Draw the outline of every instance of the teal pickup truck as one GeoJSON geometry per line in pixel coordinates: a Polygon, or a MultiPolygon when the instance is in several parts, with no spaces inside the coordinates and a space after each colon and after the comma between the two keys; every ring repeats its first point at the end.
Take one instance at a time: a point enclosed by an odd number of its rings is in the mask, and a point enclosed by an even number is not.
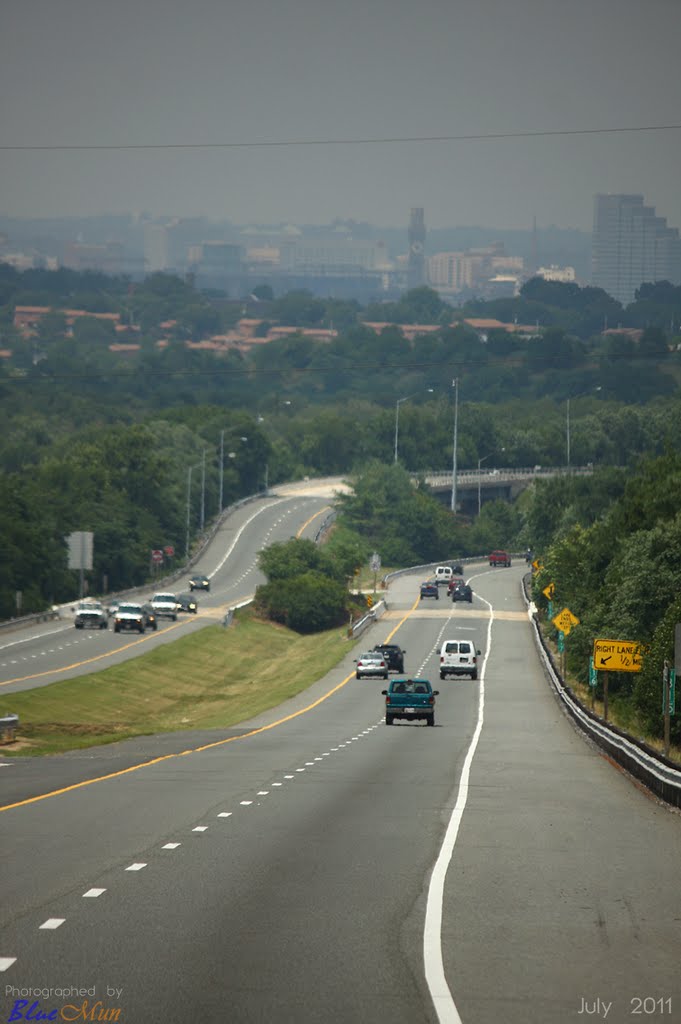
{"type": "Polygon", "coordinates": [[[385,715],[385,725],[392,725],[395,719],[404,719],[410,721],[425,719],[428,726],[434,726],[435,722],[434,710],[435,702],[435,697],[439,694],[439,690],[433,690],[430,683],[427,679],[393,679],[388,689],[380,691],[386,696],[385,715]]]}

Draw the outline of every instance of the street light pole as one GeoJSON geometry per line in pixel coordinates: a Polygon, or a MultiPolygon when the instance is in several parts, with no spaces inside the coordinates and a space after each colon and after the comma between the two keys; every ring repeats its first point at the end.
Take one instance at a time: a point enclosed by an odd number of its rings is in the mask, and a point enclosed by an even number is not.
{"type": "Polygon", "coordinates": [[[201,504],[200,525],[201,531],[203,531],[205,522],[205,491],[206,469],[206,450],[204,447],[202,455],[202,460],[201,464],[202,468],[201,504]]]}
{"type": "MultiPolygon", "coordinates": [[[[221,430],[220,437],[219,475],[219,515],[223,510],[223,502],[224,492],[223,488],[224,482],[224,439],[227,428],[221,430]]],[[[242,435],[239,440],[244,443],[248,441],[248,437],[242,435]]]]}
{"type": "Polygon", "coordinates": [[[186,533],[185,556],[188,560],[189,556],[190,534],[191,497],[191,480],[193,467],[191,465],[188,470],[187,485],[186,518],[186,533]]]}
{"type": "Polygon", "coordinates": [[[394,443],[394,464],[397,464],[398,460],[398,448],[399,426],[399,410],[401,404],[413,396],[410,395],[397,400],[396,405],[395,420],[394,443]]]}
{"type": "Polygon", "coordinates": [[[568,475],[570,473],[571,463],[571,433],[570,406],[571,398],[576,399],[602,391],[602,386],[599,385],[592,389],[567,398],[566,405],[566,463],[568,475]]]}
{"type": "Polygon", "coordinates": [[[223,510],[223,489],[224,467],[224,438],[225,430],[223,429],[220,434],[220,454],[219,477],[219,514],[221,514],[223,510]]]}
{"type": "Polygon", "coordinates": [[[481,464],[498,452],[503,452],[507,449],[503,447],[489,453],[485,456],[479,459],[478,460],[478,516],[480,516],[481,510],[481,464]]]}
{"type": "Polygon", "coordinates": [[[458,435],[458,378],[453,378],[452,385],[455,390],[454,430],[453,435],[453,460],[452,479],[451,502],[451,510],[454,515],[456,514],[457,493],[457,457],[458,435]]]}
{"type": "Polygon", "coordinates": [[[490,458],[493,453],[489,453],[489,454],[479,459],[478,460],[478,516],[480,516],[481,510],[481,466],[483,462],[490,458]]]}

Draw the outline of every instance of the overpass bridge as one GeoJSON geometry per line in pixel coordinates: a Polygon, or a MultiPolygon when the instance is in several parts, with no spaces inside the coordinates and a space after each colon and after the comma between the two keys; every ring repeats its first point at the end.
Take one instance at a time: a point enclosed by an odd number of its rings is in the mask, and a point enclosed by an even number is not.
{"type": "MultiPolygon", "coordinates": [[[[471,516],[476,515],[484,503],[496,500],[514,501],[520,493],[537,479],[546,479],[558,476],[588,475],[593,473],[593,465],[577,467],[550,467],[481,469],[459,470],[457,474],[457,510],[471,516]]],[[[453,475],[451,471],[426,471],[418,476],[423,477],[435,495],[448,504],[451,502],[452,482],[453,475]]]]}

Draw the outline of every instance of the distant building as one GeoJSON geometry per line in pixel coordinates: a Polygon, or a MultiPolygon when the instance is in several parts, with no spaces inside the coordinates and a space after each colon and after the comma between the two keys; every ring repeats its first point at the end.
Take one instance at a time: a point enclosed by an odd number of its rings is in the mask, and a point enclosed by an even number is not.
{"type": "Polygon", "coordinates": [[[516,294],[524,274],[524,261],[522,257],[505,255],[503,243],[498,242],[486,247],[467,250],[463,252],[444,252],[433,255],[427,260],[428,279],[431,286],[445,295],[455,295],[465,292],[485,297],[497,297],[501,295],[516,294]]]}
{"type": "Polygon", "coordinates": [[[643,195],[627,194],[601,194],[595,196],[592,244],[592,284],[601,288],[625,306],[634,300],[636,291],[641,284],[667,280],[676,285],[681,284],[681,240],[677,229],[668,227],[665,218],[657,217],[654,207],[644,206],[643,195]]]}
{"type": "Polygon", "coordinates": [[[344,238],[294,238],[280,243],[279,248],[279,265],[282,271],[293,273],[311,273],[344,274],[370,271],[374,272],[386,269],[389,263],[385,244],[380,241],[353,240],[344,238]]]}
{"type": "Polygon", "coordinates": [[[539,267],[534,276],[539,277],[547,281],[564,283],[575,282],[576,278],[575,269],[569,266],[565,267],[561,267],[554,265],[547,267],[539,267]]]}
{"type": "Polygon", "coordinates": [[[116,275],[122,273],[124,269],[124,248],[122,244],[117,242],[108,242],[101,245],[72,242],[66,244],[61,262],[63,266],[76,271],[97,270],[109,275],[116,275]]]}

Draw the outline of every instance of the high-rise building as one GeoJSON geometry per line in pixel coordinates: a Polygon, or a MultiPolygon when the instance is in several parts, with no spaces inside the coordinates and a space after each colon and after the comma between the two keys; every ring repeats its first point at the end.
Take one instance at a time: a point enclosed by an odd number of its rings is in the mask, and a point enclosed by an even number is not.
{"type": "Polygon", "coordinates": [[[645,206],[642,195],[601,194],[595,197],[593,234],[592,239],[592,284],[601,288],[624,305],[634,302],[636,290],[644,283],[667,280],[676,285],[681,284],[681,240],[677,229],[668,227],[665,219],[657,216],[654,207],[645,206]]]}

